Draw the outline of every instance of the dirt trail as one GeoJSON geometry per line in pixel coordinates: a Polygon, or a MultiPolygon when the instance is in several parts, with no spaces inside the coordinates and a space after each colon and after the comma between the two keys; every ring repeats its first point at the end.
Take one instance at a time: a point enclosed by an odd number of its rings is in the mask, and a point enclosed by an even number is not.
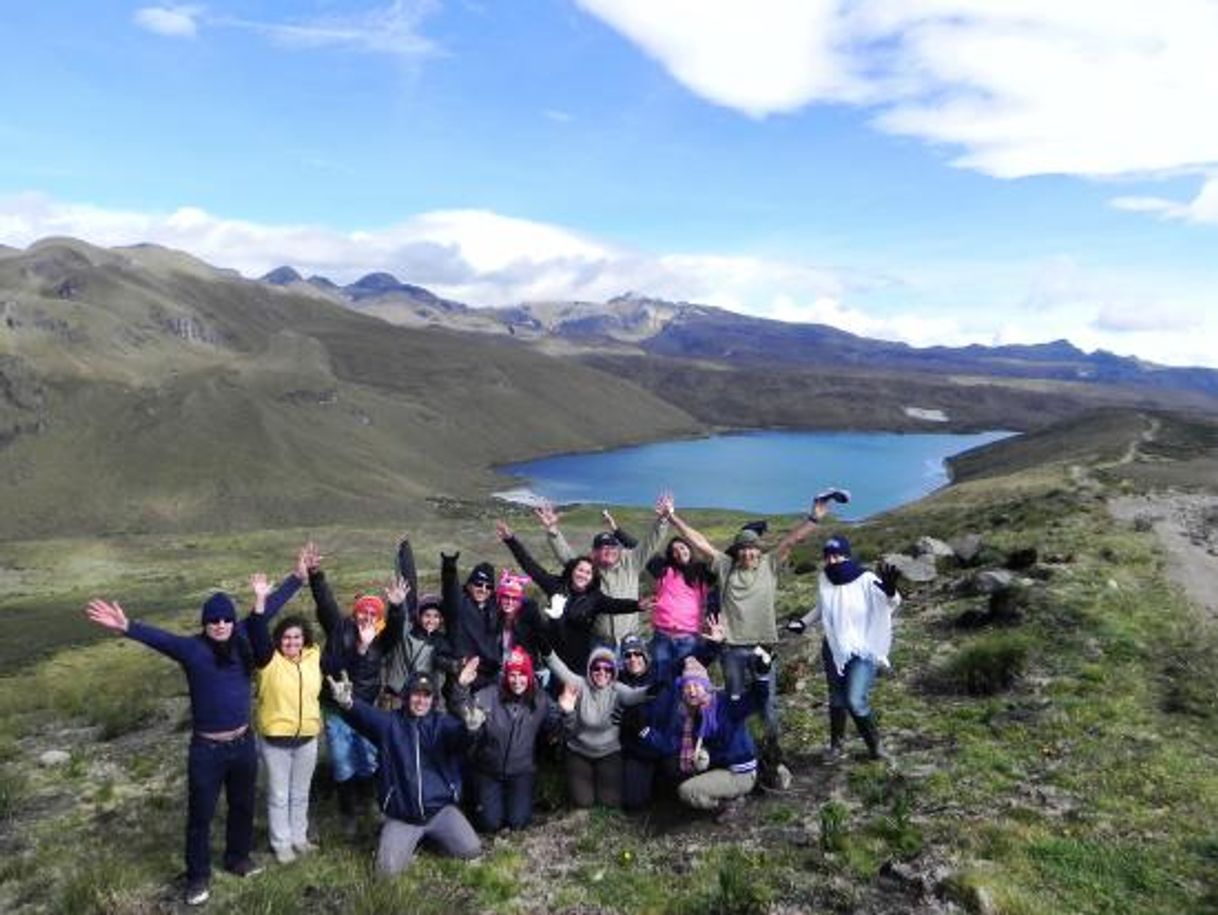
{"type": "Polygon", "coordinates": [[[1147,496],[1127,496],[1114,498],[1109,503],[1110,512],[1116,519],[1149,524],[1157,536],[1166,553],[1168,574],[1195,604],[1204,609],[1211,619],[1218,619],[1218,496],[1181,493],[1159,493],[1147,496]]]}

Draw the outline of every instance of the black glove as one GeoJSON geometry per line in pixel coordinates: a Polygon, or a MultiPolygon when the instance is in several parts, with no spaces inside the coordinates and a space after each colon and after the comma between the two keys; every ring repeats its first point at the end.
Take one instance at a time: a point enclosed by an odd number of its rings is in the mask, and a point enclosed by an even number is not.
{"type": "Polygon", "coordinates": [[[625,709],[620,703],[614,705],[610,715],[610,721],[613,726],[621,726],[625,710],[625,709]]]}
{"type": "Polygon", "coordinates": [[[754,647],[753,652],[753,667],[755,672],[760,676],[768,675],[772,668],[773,660],[772,654],[760,645],[754,647]]]}
{"type": "Polygon", "coordinates": [[[804,633],[807,628],[802,615],[793,615],[786,621],[785,626],[786,630],[793,633],[800,634],[804,633]]]}
{"type": "Polygon", "coordinates": [[[876,573],[880,580],[877,585],[889,598],[896,596],[898,582],[900,578],[900,571],[896,566],[882,561],[877,568],[876,573]]]}

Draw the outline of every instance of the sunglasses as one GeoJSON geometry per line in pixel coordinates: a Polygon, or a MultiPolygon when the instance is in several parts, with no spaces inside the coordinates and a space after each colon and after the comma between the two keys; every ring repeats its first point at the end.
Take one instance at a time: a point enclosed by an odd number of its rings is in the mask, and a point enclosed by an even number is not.
{"type": "Polygon", "coordinates": [[[492,583],[481,582],[470,582],[470,587],[476,589],[492,589],[492,583]]]}
{"type": "Polygon", "coordinates": [[[221,618],[219,619],[213,619],[208,621],[205,625],[221,625],[225,624],[230,625],[235,625],[235,618],[221,618]]]}
{"type": "Polygon", "coordinates": [[[613,665],[605,663],[599,663],[597,664],[593,664],[590,669],[593,672],[613,673],[614,669],[613,665]]]}
{"type": "Polygon", "coordinates": [[[626,651],[622,656],[627,659],[632,658],[644,658],[644,653],[640,651],[635,650],[626,651]]]}

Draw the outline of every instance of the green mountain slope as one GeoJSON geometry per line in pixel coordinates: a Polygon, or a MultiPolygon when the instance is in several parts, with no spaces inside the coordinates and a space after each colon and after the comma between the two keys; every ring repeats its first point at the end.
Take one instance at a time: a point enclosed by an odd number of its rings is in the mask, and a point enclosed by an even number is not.
{"type": "Polygon", "coordinates": [[[0,539],[77,532],[255,527],[418,515],[427,497],[479,495],[495,483],[487,466],[540,453],[585,449],[701,431],[698,421],[622,379],[576,363],[559,361],[509,341],[398,327],[342,308],[322,296],[249,282],[180,254],[146,246],[107,252],[75,241],[53,239],[0,257],[0,497],[7,508],[0,519],[0,539]]]}

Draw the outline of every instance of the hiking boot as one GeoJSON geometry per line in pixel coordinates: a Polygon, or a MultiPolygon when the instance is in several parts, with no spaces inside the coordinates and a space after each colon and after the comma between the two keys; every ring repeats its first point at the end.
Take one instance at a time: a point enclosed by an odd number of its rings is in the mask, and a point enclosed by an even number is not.
{"type": "Polygon", "coordinates": [[[297,856],[292,847],[287,846],[274,849],[274,853],[277,863],[284,865],[289,864],[295,861],[297,856]]]}
{"type": "Polygon", "coordinates": [[[187,886],[184,893],[184,901],[187,906],[199,906],[205,904],[210,897],[209,884],[208,880],[204,879],[196,879],[188,882],[187,886]]]}
{"type": "Polygon", "coordinates": [[[717,824],[730,824],[739,820],[743,812],[745,803],[745,799],[741,797],[722,802],[715,815],[714,819],[717,824]]]}
{"type": "Polygon", "coordinates": [[[236,862],[232,865],[225,868],[228,872],[240,878],[247,878],[255,876],[263,872],[264,868],[253,861],[253,859],[247,857],[236,862]]]}

